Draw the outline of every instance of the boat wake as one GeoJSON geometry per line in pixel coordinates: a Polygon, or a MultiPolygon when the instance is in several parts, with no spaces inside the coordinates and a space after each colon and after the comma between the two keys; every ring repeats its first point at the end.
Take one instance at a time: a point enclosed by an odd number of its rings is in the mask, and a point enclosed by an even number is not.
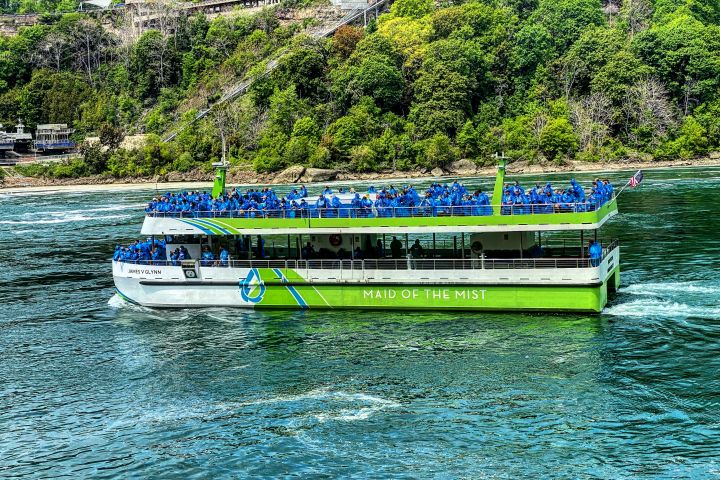
{"type": "Polygon", "coordinates": [[[720,318],[720,307],[711,306],[689,305],[684,303],[671,301],[648,298],[642,298],[611,306],[605,309],[603,313],[614,316],[658,318],[690,318],[715,319],[720,318]]]}
{"type": "Polygon", "coordinates": [[[688,294],[717,294],[720,290],[720,286],[709,285],[698,282],[674,282],[670,283],[644,283],[632,284],[619,290],[620,293],[626,293],[634,295],[658,295],[675,294],[679,295],[688,294]]]}

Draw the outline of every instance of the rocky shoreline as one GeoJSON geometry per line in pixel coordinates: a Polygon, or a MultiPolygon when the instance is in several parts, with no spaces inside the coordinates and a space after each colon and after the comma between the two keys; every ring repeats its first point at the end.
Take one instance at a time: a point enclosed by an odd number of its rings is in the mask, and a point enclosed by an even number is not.
{"type": "MultiPolygon", "coordinates": [[[[262,185],[343,181],[388,181],[394,179],[491,176],[495,174],[495,166],[482,167],[476,166],[471,160],[460,160],[443,169],[404,171],[391,171],[367,173],[358,173],[329,169],[322,169],[299,166],[292,166],[280,172],[265,174],[260,174],[253,171],[230,169],[227,178],[227,184],[258,184],[262,185]]],[[[115,178],[100,175],[68,179],[57,179],[14,176],[7,175],[0,178],[0,190],[16,190],[26,188],[117,185],[188,184],[206,184],[213,181],[214,173],[197,170],[187,172],[175,172],[160,176],[115,178]]],[[[659,161],[640,161],[632,160],[609,163],[598,163],[571,161],[562,164],[517,162],[512,163],[507,167],[510,174],[535,174],[570,172],[603,172],[624,170],[681,167],[720,166],[720,151],[706,157],[687,160],[659,161]]]]}

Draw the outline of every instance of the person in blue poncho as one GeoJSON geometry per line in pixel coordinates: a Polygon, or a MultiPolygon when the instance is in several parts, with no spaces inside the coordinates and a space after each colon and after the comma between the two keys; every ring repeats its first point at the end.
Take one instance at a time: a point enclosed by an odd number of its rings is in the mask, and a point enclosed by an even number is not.
{"type": "Polygon", "coordinates": [[[161,256],[161,250],[158,248],[154,248],[151,253],[151,257],[152,261],[153,264],[158,265],[162,263],[161,261],[166,259],[161,256]]]}
{"type": "Polygon", "coordinates": [[[318,211],[319,216],[323,217],[326,216],[324,209],[328,208],[328,202],[325,196],[321,194],[322,195],[319,195],[315,203],[315,207],[318,211]]]}
{"type": "Polygon", "coordinates": [[[588,248],[588,254],[590,258],[590,262],[593,267],[599,266],[602,255],[602,247],[600,243],[593,240],[590,240],[588,248]]]}
{"type": "Polygon", "coordinates": [[[323,191],[323,195],[331,195],[333,192],[329,185],[326,185],[323,191]]]}
{"type": "Polygon", "coordinates": [[[611,199],[613,197],[614,189],[612,185],[609,180],[610,179],[604,179],[602,182],[604,186],[608,196],[608,199],[611,199]]]}
{"type": "Polygon", "coordinates": [[[512,213],[512,208],[514,201],[509,189],[506,189],[502,197],[501,202],[502,205],[501,210],[501,215],[508,215],[512,213]]]}
{"type": "Polygon", "coordinates": [[[351,206],[350,215],[352,218],[356,218],[361,215],[362,203],[362,201],[359,194],[355,192],[355,195],[351,202],[351,206]]]}
{"type": "Polygon", "coordinates": [[[215,258],[214,255],[208,246],[204,246],[201,256],[201,265],[204,266],[212,266],[214,263],[215,258]]]}
{"type": "Polygon", "coordinates": [[[339,217],[340,211],[340,209],[342,206],[341,202],[337,195],[333,195],[331,200],[332,214],[333,217],[339,217]]]}
{"type": "Polygon", "coordinates": [[[221,247],[219,255],[220,262],[220,266],[225,267],[227,267],[229,263],[229,254],[226,248],[225,247],[221,247]]]}
{"type": "Polygon", "coordinates": [[[118,243],[115,248],[115,249],[113,257],[113,261],[119,261],[122,257],[123,253],[122,248],[118,243]]]}
{"type": "Polygon", "coordinates": [[[305,186],[303,185],[301,185],[298,194],[299,192],[299,194],[301,198],[305,198],[308,196],[308,192],[305,186]]]}

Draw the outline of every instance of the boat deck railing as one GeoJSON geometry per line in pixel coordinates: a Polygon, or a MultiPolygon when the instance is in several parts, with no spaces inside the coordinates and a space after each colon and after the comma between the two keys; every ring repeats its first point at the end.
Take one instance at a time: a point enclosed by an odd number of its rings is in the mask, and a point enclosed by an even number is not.
{"type": "Polygon", "coordinates": [[[583,203],[507,205],[420,206],[410,207],[379,207],[357,208],[348,207],[328,208],[252,210],[200,211],[164,212],[146,212],[146,216],[161,218],[235,218],[258,219],[286,219],[341,218],[345,219],[358,218],[397,218],[491,216],[495,207],[499,208],[502,215],[523,215],[575,213],[593,212],[602,207],[606,202],[601,204],[583,203]]]}
{"type": "MultiPolygon", "coordinates": [[[[188,260],[181,262],[183,267],[194,267],[197,262],[200,267],[210,267],[248,269],[252,268],[289,270],[396,270],[476,270],[480,269],[493,270],[540,269],[574,269],[595,267],[620,244],[615,240],[603,249],[603,256],[600,260],[583,257],[567,258],[516,258],[512,259],[479,257],[475,258],[453,259],[413,258],[409,256],[405,258],[360,259],[311,259],[307,260],[283,259],[253,259],[241,260],[235,259],[224,262],[217,260],[188,260]]],[[[122,263],[149,266],[180,266],[179,262],[161,261],[124,261],[122,263]]]]}

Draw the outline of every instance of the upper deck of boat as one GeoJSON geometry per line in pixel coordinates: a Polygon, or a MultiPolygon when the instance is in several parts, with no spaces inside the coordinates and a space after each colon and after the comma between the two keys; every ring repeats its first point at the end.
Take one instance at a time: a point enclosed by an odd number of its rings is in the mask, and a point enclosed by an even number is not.
{"type": "Polygon", "coordinates": [[[618,212],[615,198],[598,207],[582,204],[566,204],[561,207],[549,205],[509,205],[375,208],[331,208],[300,211],[273,210],[267,211],[242,211],[149,213],[145,218],[141,233],[148,235],[170,235],[189,234],[214,235],[372,233],[508,232],[519,231],[593,230],[598,228],[618,212]]]}

